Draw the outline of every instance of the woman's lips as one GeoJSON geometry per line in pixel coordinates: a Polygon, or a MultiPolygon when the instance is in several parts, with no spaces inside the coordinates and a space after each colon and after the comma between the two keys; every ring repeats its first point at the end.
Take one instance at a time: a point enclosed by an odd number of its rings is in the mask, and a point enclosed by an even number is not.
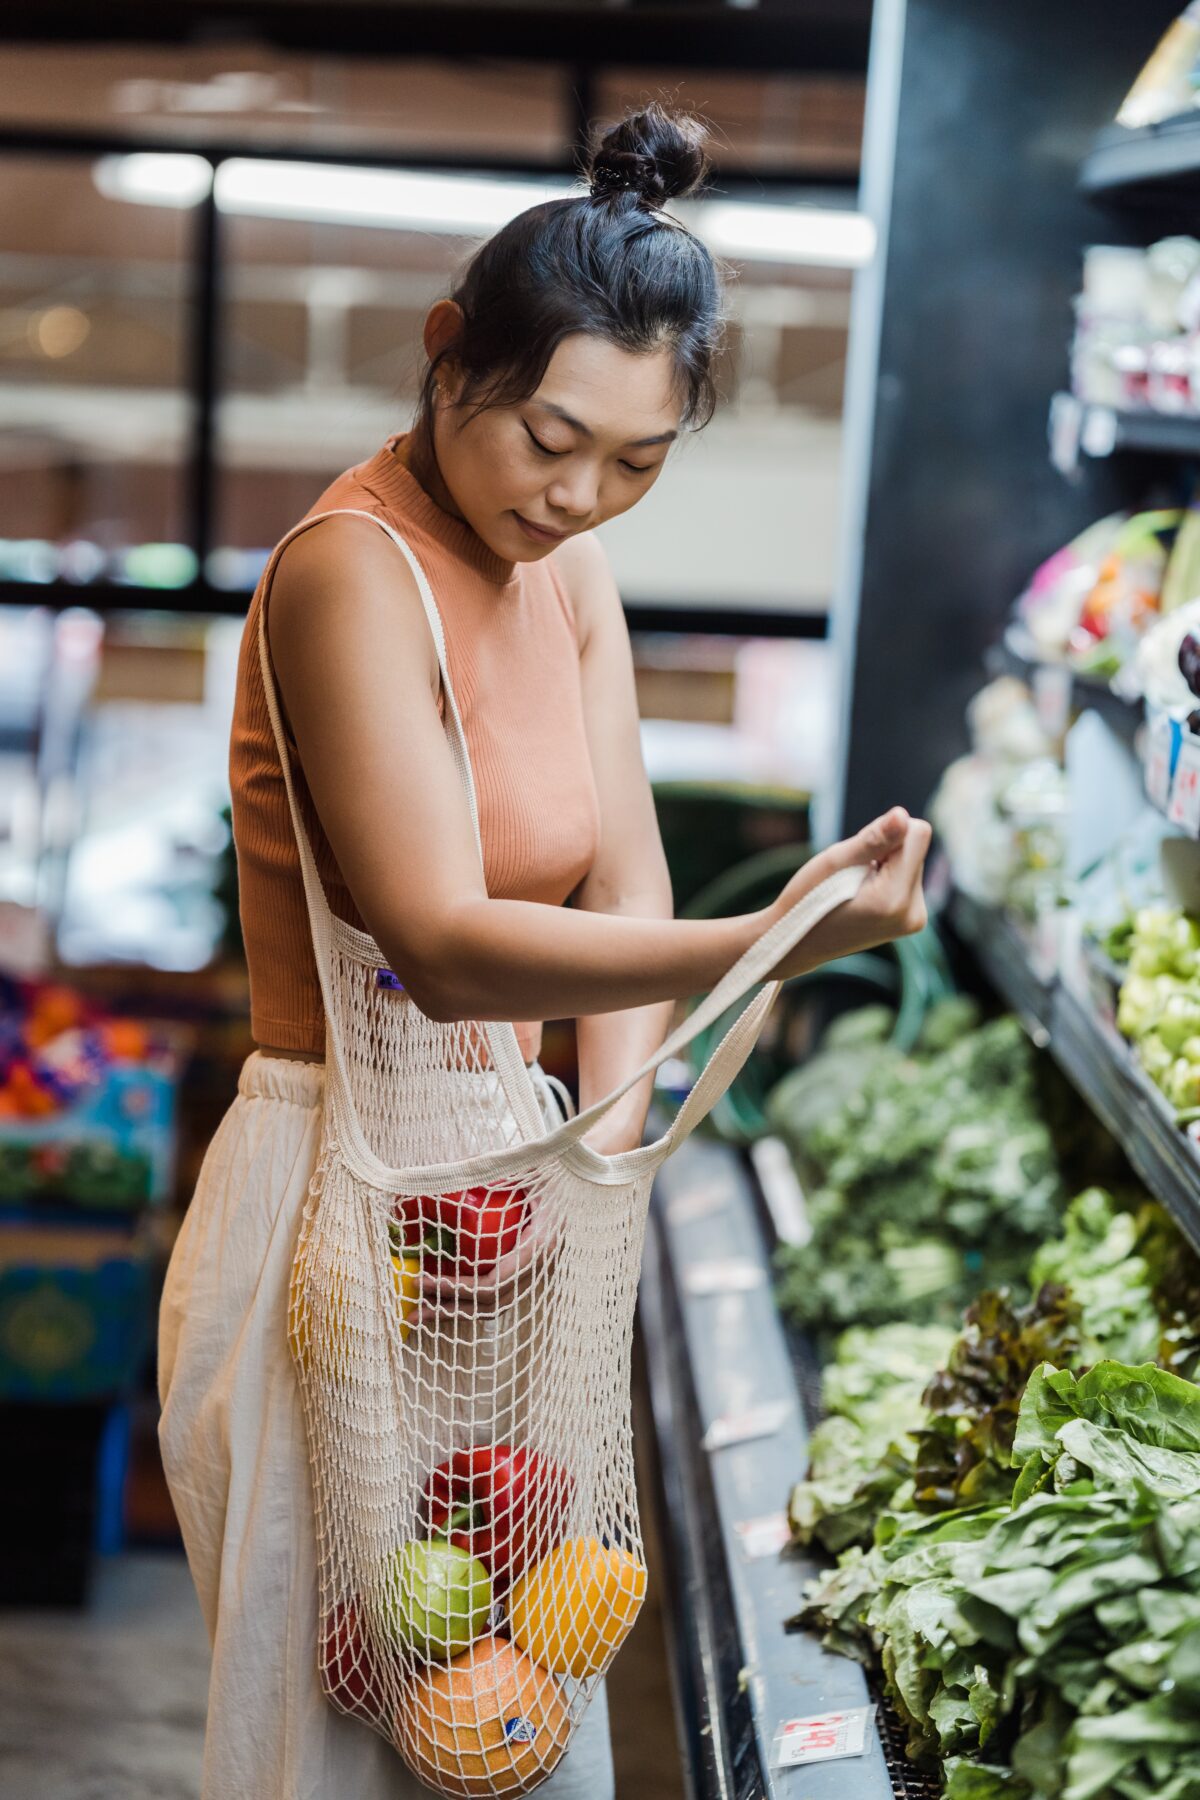
{"type": "Polygon", "coordinates": [[[527,520],[513,508],[515,518],[529,536],[540,542],[558,542],[563,540],[568,534],[564,532],[557,532],[538,526],[527,520]]]}

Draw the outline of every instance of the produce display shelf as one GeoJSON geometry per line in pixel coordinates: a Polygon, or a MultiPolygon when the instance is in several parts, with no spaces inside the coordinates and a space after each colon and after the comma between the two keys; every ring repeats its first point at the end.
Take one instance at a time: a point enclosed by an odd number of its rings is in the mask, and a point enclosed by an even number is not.
{"type": "Polygon", "coordinates": [[[1050,1049],[1061,1069],[1124,1149],[1130,1162],[1150,1191],[1169,1209],[1194,1246],[1200,1251],[1200,1159],[1157,1088],[1141,1071],[1125,1041],[1064,986],[1056,989],[1050,1049]]]}
{"type": "Polygon", "coordinates": [[[1037,982],[1027,964],[1022,968],[1023,946],[1002,913],[955,894],[950,907],[951,922],[960,937],[972,948],[990,982],[1029,1028],[1032,1016],[1027,1010],[1031,985],[1039,987],[1045,997],[1040,1031],[1033,1031],[1034,1041],[1047,1048],[1076,1091],[1116,1139],[1149,1191],[1170,1211],[1187,1237],[1200,1251],[1200,1156],[1176,1122],[1162,1095],[1138,1065],[1129,1047],[1111,1024],[1099,1017],[1091,1005],[1060,980],[1048,987],[1037,982]]]}
{"type": "Polygon", "coordinates": [[[1200,187],[1200,115],[1190,112],[1138,130],[1113,125],[1099,135],[1080,169],[1079,186],[1085,194],[1115,200],[1159,205],[1191,201],[1200,187]]]}
{"type": "Polygon", "coordinates": [[[951,900],[950,919],[960,938],[969,944],[990,983],[1022,1023],[1031,1040],[1041,1049],[1051,1045],[1052,985],[1040,980],[1031,966],[1029,952],[1006,915],[998,909],[985,906],[957,891],[951,900]]]}
{"type": "Polygon", "coordinates": [[[855,1800],[915,1799],[928,1790],[900,1771],[894,1781],[877,1728],[870,1727],[865,1755],[788,1770],[772,1768],[772,1744],[785,1720],[872,1704],[861,1666],[824,1650],[815,1635],[785,1630],[819,1564],[792,1551],[750,1560],[737,1524],[785,1510],[790,1489],[805,1467],[807,1426],[788,1347],[772,1295],[768,1256],[750,1174],[738,1151],[694,1137],[673,1156],[656,1180],[641,1287],[640,1313],[663,1490],[664,1584],[677,1710],[693,1800],[855,1800]],[[713,1420],[778,1403],[778,1427],[766,1435],[710,1451],[700,1441],[713,1420]],[[740,1279],[735,1291],[694,1293],[687,1271],[698,1266],[735,1267],[740,1279]]]}
{"type": "Polygon", "coordinates": [[[1064,702],[1069,713],[1076,714],[1086,710],[1097,712],[1109,727],[1130,746],[1144,717],[1141,703],[1132,703],[1115,694],[1106,681],[1071,670],[1066,664],[1049,662],[1037,656],[1032,643],[1011,627],[999,642],[991,646],[985,654],[985,668],[990,677],[1006,674],[1015,675],[1030,686],[1040,707],[1047,702],[1052,710],[1057,703],[1054,691],[1058,684],[1066,684],[1064,702]]]}

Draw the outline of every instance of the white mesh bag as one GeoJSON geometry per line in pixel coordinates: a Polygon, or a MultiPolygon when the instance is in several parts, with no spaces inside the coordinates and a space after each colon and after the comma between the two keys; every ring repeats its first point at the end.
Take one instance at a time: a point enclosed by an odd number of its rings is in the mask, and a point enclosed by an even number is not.
{"type": "MultiPolygon", "coordinates": [[[[580,1139],[622,1094],[744,996],[819,919],[858,890],[864,870],[835,874],[768,930],[630,1081],[583,1114],[564,1119],[544,1110],[510,1024],[430,1021],[400,986],[374,941],[331,914],[298,808],[266,641],[266,588],[259,618],[259,658],[297,838],[326,1019],[325,1083],[320,1148],[298,1236],[289,1303],[288,1339],[301,1383],[314,1488],[321,1627],[314,1653],[329,1701],[386,1736],[421,1782],[442,1795],[515,1795],[533,1790],[551,1774],[641,1606],[647,1584],[631,1454],[630,1349],[646,1212],[654,1171],[706,1114],[748,1056],[780,985],[769,981],[737,1016],[665,1136],[625,1155],[603,1156],[580,1139]]],[[[474,787],[435,602],[414,553],[385,521],[364,512],[391,535],[417,576],[442,671],[446,728],[478,834],[474,787]]]]}

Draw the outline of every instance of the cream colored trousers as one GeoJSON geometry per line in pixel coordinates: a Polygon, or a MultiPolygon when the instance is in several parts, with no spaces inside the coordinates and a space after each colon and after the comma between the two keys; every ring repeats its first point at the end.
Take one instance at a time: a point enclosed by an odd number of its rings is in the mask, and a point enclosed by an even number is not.
{"type": "MultiPolygon", "coordinates": [[[[324,1077],[322,1066],[253,1052],[243,1065],[235,1098],[207,1150],[194,1195],[170,1259],[159,1318],[159,1445],[212,1650],[201,1800],[414,1800],[428,1792],[377,1733],[337,1712],[322,1695],[316,1667],[317,1579],[311,1484],[301,1397],[286,1339],[287,1295],[300,1216],[317,1153],[324,1077]]],[[[537,1792],[550,1800],[612,1800],[614,1790],[605,1693],[602,1684],[561,1766],[537,1792]]],[[[537,1064],[531,1068],[550,1125],[562,1119],[549,1082],[537,1064]]]]}

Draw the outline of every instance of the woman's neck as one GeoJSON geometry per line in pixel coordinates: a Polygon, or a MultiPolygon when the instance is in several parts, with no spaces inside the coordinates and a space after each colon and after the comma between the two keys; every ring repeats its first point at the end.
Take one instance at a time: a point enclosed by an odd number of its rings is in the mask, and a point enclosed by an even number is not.
{"type": "Polygon", "coordinates": [[[442,510],[457,519],[464,520],[464,516],[454,501],[442,477],[433,446],[426,432],[414,427],[395,448],[393,452],[417,482],[442,510]]]}

